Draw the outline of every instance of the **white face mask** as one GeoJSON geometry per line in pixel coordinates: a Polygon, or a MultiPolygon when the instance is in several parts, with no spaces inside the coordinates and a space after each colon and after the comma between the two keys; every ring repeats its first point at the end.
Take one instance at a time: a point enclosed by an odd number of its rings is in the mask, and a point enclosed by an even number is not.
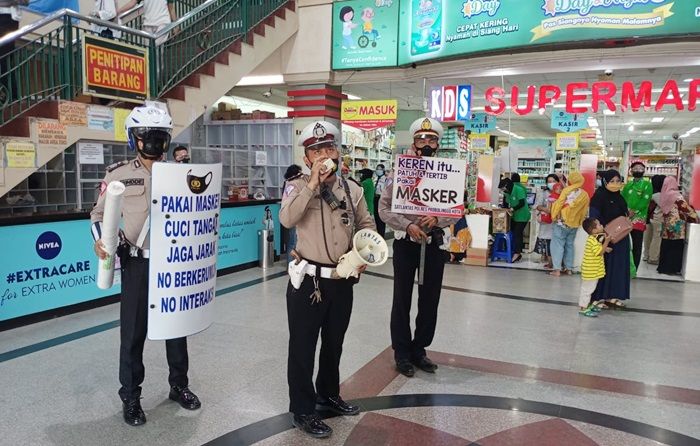
{"type": "Polygon", "coordinates": [[[547,189],[551,191],[553,189],[554,185],[554,183],[548,183],[547,185],[547,189]]]}
{"type": "Polygon", "coordinates": [[[376,175],[379,177],[383,176],[384,175],[384,171],[381,169],[377,169],[376,171],[376,175]]]}

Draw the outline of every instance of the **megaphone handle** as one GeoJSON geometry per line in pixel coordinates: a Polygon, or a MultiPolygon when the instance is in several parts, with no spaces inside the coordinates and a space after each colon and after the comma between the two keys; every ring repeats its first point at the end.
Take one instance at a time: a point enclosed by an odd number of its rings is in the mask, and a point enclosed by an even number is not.
{"type": "Polygon", "coordinates": [[[419,262],[418,281],[418,285],[423,285],[424,279],[424,272],[426,252],[426,242],[424,238],[421,242],[420,257],[419,262]]]}

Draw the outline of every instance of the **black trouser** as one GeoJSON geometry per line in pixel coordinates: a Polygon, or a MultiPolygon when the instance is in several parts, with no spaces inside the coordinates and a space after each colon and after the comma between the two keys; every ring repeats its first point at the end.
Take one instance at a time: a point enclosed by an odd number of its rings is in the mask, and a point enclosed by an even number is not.
{"type": "Polygon", "coordinates": [[[383,237],[385,236],[386,226],[379,215],[379,204],[380,196],[375,194],[374,199],[374,216],[377,232],[383,237]]]}
{"type": "Polygon", "coordinates": [[[406,239],[397,239],[393,244],[394,285],[393,294],[393,301],[390,326],[391,332],[392,346],[396,360],[404,360],[419,359],[426,355],[425,348],[431,344],[435,333],[438,306],[440,297],[444,269],[447,253],[439,248],[435,242],[426,246],[424,284],[418,287],[418,310],[415,333],[412,339],[410,325],[410,312],[412,300],[412,293],[417,270],[419,266],[421,245],[406,239]]]}
{"type": "Polygon", "coordinates": [[[634,263],[636,268],[639,268],[640,263],[642,254],[644,237],[644,231],[633,229],[631,232],[632,246],[632,250],[634,263]]]}
{"type": "Polygon", "coordinates": [[[319,288],[322,296],[321,301],[314,303],[310,298],[314,290],[314,278],[307,275],[297,291],[289,282],[286,295],[289,331],[288,378],[290,401],[290,411],[297,415],[314,414],[317,395],[324,397],[335,397],[340,394],[339,366],[344,338],[350,319],[353,301],[353,281],[342,279],[318,279],[319,288]],[[313,377],[316,347],[320,330],[321,336],[321,345],[318,372],[314,390],[313,377]]]}
{"type": "MultiPolygon", "coordinates": [[[[121,385],[119,393],[122,400],[139,398],[141,393],[140,385],[143,381],[145,372],[143,361],[143,352],[147,329],[148,285],[149,260],[121,255],[122,288],[120,312],[120,330],[121,336],[119,378],[121,385]]],[[[166,354],[169,367],[169,382],[171,386],[187,386],[188,357],[186,337],[166,340],[166,354]]]]}
{"type": "Polygon", "coordinates": [[[523,250],[524,244],[524,232],[527,222],[523,222],[511,221],[511,225],[512,241],[513,245],[512,249],[514,254],[521,254],[523,250]]]}

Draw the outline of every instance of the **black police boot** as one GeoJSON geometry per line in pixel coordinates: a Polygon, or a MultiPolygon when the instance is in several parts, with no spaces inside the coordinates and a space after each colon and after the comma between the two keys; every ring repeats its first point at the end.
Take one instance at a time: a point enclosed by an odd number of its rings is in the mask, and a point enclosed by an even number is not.
{"type": "Polygon", "coordinates": [[[415,373],[415,369],[413,365],[409,360],[404,359],[400,359],[396,361],[396,369],[402,374],[407,377],[413,377],[415,373]]]}
{"type": "Polygon", "coordinates": [[[322,397],[318,396],[316,403],[316,410],[326,411],[330,411],[339,415],[347,416],[350,415],[356,415],[360,412],[358,406],[351,405],[344,401],[340,396],[332,397],[322,397]]]}
{"type": "Polygon", "coordinates": [[[195,410],[201,408],[201,403],[198,397],[186,386],[172,386],[169,395],[169,399],[177,402],[184,408],[190,410],[195,410]]]}
{"type": "Polygon", "coordinates": [[[415,365],[422,370],[428,373],[433,373],[437,370],[438,366],[426,356],[424,356],[414,361],[415,365]]]}
{"type": "Polygon", "coordinates": [[[146,423],[146,418],[144,413],[140,404],[140,398],[128,400],[123,401],[123,415],[124,421],[128,424],[132,426],[137,426],[142,425],[146,423]]]}
{"type": "Polygon", "coordinates": [[[293,425],[308,435],[315,438],[328,438],[332,433],[332,428],[322,421],[317,414],[311,414],[307,415],[293,415],[293,425]]]}

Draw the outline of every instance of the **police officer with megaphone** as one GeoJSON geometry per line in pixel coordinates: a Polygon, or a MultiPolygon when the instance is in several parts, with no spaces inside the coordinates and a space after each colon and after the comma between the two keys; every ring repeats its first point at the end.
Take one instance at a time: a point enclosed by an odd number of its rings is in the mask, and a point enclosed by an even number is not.
{"type": "MultiPolygon", "coordinates": [[[[353,286],[357,281],[355,277],[345,278],[338,276],[336,269],[341,256],[351,251],[354,231],[367,228],[375,231],[375,223],[368,211],[361,187],[338,176],[340,133],[336,126],[326,121],[317,121],[308,125],[301,133],[298,144],[304,148],[304,162],[311,172],[288,182],[285,188],[280,209],[280,223],[288,228],[296,227],[297,237],[294,261],[290,263],[290,282],[286,292],[289,332],[288,378],[291,410],[294,425],[311,437],[322,438],[331,436],[332,430],[318,415],[316,410],[330,411],[340,415],[357,415],[360,409],[345,402],[340,396],[339,379],[339,366],[344,336],[349,324],[353,301],[353,286]],[[316,347],[320,330],[321,337],[318,373],[314,387],[313,376],[316,347]]],[[[358,269],[358,273],[364,270],[365,265],[358,269]]]]}

